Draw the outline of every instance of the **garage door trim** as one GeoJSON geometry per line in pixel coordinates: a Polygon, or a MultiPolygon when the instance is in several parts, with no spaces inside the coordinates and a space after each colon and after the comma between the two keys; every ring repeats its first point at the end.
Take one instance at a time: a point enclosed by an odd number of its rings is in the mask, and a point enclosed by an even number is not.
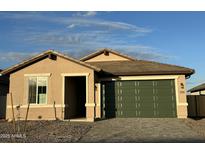
{"type": "MultiPolygon", "coordinates": [[[[119,81],[126,80],[124,81],[133,80],[162,80],[173,79],[175,84],[175,89],[176,105],[176,115],[178,118],[178,113],[177,115],[178,111],[179,101],[178,84],[178,80],[179,76],[177,75],[155,75],[151,76],[119,76],[115,78],[116,77],[108,78],[101,79],[101,81],[119,81]]],[[[181,103],[180,105],[182,105],[181,103]]],[[[184,105],[186,105],[185,103],[184,105]]]]}

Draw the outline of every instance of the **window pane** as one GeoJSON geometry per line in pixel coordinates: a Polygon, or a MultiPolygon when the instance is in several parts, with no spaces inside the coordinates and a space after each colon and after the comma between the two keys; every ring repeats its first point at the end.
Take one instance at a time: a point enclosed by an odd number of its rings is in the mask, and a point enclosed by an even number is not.
{"type": "Polygon", "coordinates": [[[30,77],[29,80],[29,92],[28,99],[29,103],[36,103],[36,93],[37,79],[36,77],[30,77]]]}
{"type": "Polygon", "coordinates": [[[38,104],[42,104],[46,103],[47,91],[47,86],[46,88],[47,84],[47,78],[43,77],[39,77],[38,80],[38,104]]]}

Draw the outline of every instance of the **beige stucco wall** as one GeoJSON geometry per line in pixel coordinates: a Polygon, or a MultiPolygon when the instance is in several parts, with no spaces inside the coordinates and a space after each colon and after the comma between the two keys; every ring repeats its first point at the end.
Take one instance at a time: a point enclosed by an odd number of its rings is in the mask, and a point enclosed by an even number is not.
{"type": "Polygon", "coordinates": [[[126,60],[130,60],[128,59],[123,57],[109,52],[109,55],[104,55],[104,53],[98,55],[92,58],[85,61],[85,62],[89,62],[104,61],[115,61],[126,60]]]}
{"type": "Polygon", "coordinates": [[[95,100],[96,104],[95,108],[96,118],[101,118],[101,90],[100,83],[96,83],[95,86],[95,100]]]}
{"type": "Polygon", "coordinates": [[[187,108],[188,102],[187,104],[186,89],[186,82],[185,75],[179,75],[178,80],[177,78],[178,91],[178,95],[177,110],[177,117],[180,118],[187,118],[188,113],[187,112],[187,108]]]}
{"type": "MultiPolygon", "coordinates": [[[[28,84],[27,79],[29,78],[23,75],[28,74],[41,74],[50,73],[50,76],[48,78],[48,90],[47,105],[31,105],[29,110],[28,119],[34,120],[41,115],[41,118],[46,120],[55,119],[54,108],[53,106],[55,101],[55,106],[57,118],[64,119],[64,115],[63,92],[63,78],[62,74],[68,73],[77,74],[88,74],[88,102],[85,102],[87,109],[86,118],[91,121],[94,119],[94,71],[89,68],[67,60],[58,56],[56,61],[47,58],[40,61],[24,68],[10,75],[10,87],[9,91],[12,95],[15,112],[14,114],[17,115],[16,105],[21,105],[21,119],[25,119],[25,112],[27,108],[28,88],[28,84]]],[[[11,120],[12,116],[11,111],[10,95],[8,95],[7,104],[7,111],[6,118],[11,120]]]]}

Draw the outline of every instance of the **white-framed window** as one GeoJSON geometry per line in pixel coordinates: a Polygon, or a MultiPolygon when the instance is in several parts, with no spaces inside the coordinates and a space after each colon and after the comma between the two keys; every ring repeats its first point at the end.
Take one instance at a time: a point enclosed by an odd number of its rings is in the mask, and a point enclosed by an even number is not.
{"type": "Polygon", "coordinates": [[[29,77],[28,80],[28,103],[33,104],[47,104],[48,82],[48,77],[42,77],[36,76],[38,77],[29,77]]]}

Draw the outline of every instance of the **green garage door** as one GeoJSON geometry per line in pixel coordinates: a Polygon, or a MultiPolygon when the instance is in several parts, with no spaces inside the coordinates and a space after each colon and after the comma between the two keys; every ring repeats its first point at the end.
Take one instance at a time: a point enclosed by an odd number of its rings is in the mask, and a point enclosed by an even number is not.
{"type": "Polygon", "coordinates": [[[145,80],[140,81],[110,81],[102,82],[102,110],[103,116],[107,118],[114,117],[150,117],[148,118],[157,117],[176,117],[176,104],[175,87],[174,80],[145,80]]]}

